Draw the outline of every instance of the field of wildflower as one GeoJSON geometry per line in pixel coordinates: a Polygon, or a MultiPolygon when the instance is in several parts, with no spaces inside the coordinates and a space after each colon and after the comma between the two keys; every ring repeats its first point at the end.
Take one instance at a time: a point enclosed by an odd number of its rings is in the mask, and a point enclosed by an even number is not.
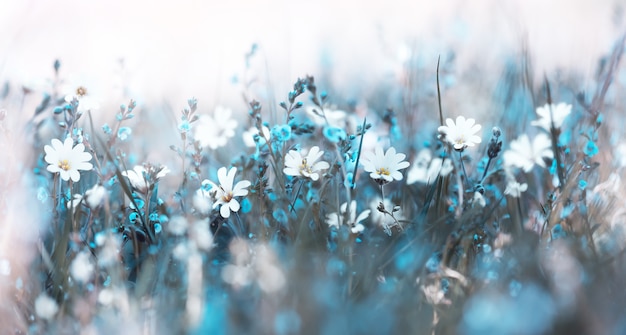
{"type": "Polygon", "coordinates": [[[253,44],[240,60],[245,66],[230,88],[240,96],[238,104],[223,104],[191,97],[174,105],[138,101],[130,94],[113,109],[103,106],[87,85],[68,81],[64,59],[51,59],[42,86],[0,80],[0,334],[626,334],[626,187],[620,182],[626,165],[624,131],[626,69],[622,66],[626,37],[621,37],[598,59],[591,78],[569,69],[542,73],[533,68],[529,50],[523,48],[503,69],[489,103],[495,115],[448,102],[448,92],[455,84],[453,51],[427,59],[404,57],[397,86],[374,84],[356,100],[340,93],[328,73],[302,73],[287,84],[258,79],[262,45],[253,44]],[[38,226],[23,226],[35,217],[38,226]],[[283,93],[267,87],[288,87],[283,93]]]}

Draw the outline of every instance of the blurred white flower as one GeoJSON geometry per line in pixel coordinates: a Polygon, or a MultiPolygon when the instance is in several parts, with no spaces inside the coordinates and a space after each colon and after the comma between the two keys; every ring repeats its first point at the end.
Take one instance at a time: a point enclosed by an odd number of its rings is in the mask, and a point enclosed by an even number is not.
{"type": "Polygon", "coordinates": [[[515,181],[509,181],[503,194],[510,195],[513,197],[518,198],[522,195],[520,194],[524,192],[528,189],[528,185],[526,183],[520,184],[519,182],[515,181]]]}
{"type": "Polygon", "coordinates": [[[258,136],[259,145],[262,146],[266,143],[265,138],[269,139],[271,134],[269,128],[263,126],[262,131],[264,136],[261,136],[257,128],[254,126],[242,133],[242,138],[246,147],[252,148],[256,147],[255,137],[258,136]]]}
{"type": "Polygon", "coordinates": [[[79,105],[78,103],[77,113],[82,114],[86,112],[99,110],[100,106],[99,102],[91,95],[89,93],[87,89],[82,86],[80,86],[76,88],[75,87],[74,92],[65,95],[64,99],[66,103],[70,103],[75,97],[78,101],[79,105]]]}
{"type": "Polygon", "coordinates": [[[101,205],[104,201],[107,195],[107,191],[106,188],[96,183],[93,187],[85,192],[86,201],[88,208],[94,209],[101,205]]]}
{"type": "Polygon", "coordinates": [[[220,185],[216,187],[216,192],[215,196],[216,200],[213,206],[215,208],[220,206],[220,213],[223,218],[228,218],[231,212],[238,212],[240,208],[240,205],[238,201],[235,197],[242,196],[246,196],[248,193],[247,187],[251,186],[251,182],[247,180],[240,181],[233,186],[235,175],[237,171],[237,168],[233,167],[227,172],[226,166],[219,169],[217,174],[220,185]]]}
{"type": "Polygon", "coordinates": [[[467,119],[463,116],[458,116],[455,123],[451,118],[446,119],[446,126],[439,126],[438,131],[443,137],[443,139],[453,146],[456,151],[461,151],[470,146],[476,146],[474,145],[482,142],[480,136],[476,135],[481,129],[481,125],[475,124],[475,120],[472,118],[467,119]]]}
{"type": "Polygon", "coordinates": [[[329,162],[317,160],[323,156],[324,151],[320,151],[319,146],[313,146],[308,152],[306,156],[304,156],[297,150],[290,150],[285,157],[285,167],[283,171],[286,174],[292,176],[301,176],[312,179],[314,181],[318,180],[320,176],[321,170],[328,169],[330,166],[329,162]]]}
{"type": "Polygon", "coordinates": [[[257,275],[257,283],[262,290],[269,293],[275,292],[281,289],[286,283],[286,278],[282,270],[279,266],[278,260],[275,254],[271,248],[265,245],[260,245],[255,248],[256,259],[255,257],[255,268],[257,275]]]}
{"type": "Polygon", "coordinates": [[[525,172],[529,172],[535,164],[545,168],[544,158],[553,158],[552,144],[547,134],[541,133],[536,135],[531,145],[529,137],[525,134],[523,134],[511,142],[509,150],[505,151],[504,156],[504,162],[506,166],[512,166],[522,168],[525,172]]]}
{"type": "Polygon", "coordinates": [[[67,202],[67,208],[69,209],[71,208],[75,210],[78,205],[83,201],[83,196],[79,194],[74,194],[72,199],[67,202]]]}
{"type": "Polygon", "coordinates": [[[73,279],[77,281],[85,283],[89,281],[93,274],[94,270],[94,266],[90,260],[90,254],[84,251],[77,254],[70,266],[70,272],[73,279]]]}
{"type": "Polygon", "coordinates": [[[34,306],[35,308],[35,312],[37,316],[43,319],[50,320],[57,314],[59,307],[55,300],[46,294],[42,293],[36,298],[34,306]]]}
{"type": "Polygon", "coordinates": [[[368,152],[364,153],[361,161],[365,171],[370,173],[370,177],[380,184],[385,184],[394,180],[402,180],[403,176],[399,170],[407,168],[411,163],[404,161],[406,155],[402,153],[396,153],[396,148],[390,147],[384,154],[382,147],[377,146],[374,153],[368,152]]]}
{"type": "Polygon", "coordinates": [[[127,177],[132,187],[137,191],[141,193],[146,193],[150,185],[151,178],[150,175],[154,174],[152,182],[155,182],[169,173],[170,171],[166,166],[158,167],[148,166],[148,169],[141,165],[137,165],[131,170],[127,170],[122,172],[123,176],[127,177]]]}
{"type": "Polygon", "coordinates": [[[206,179],[202,181],[201,188],[196,191],[192,200],[194,208],[202,214],[208,214],[213,206],[213,202],[214,196],[217,190],[213,183],[206,179]]]}
{"type": "Polygon", "coordinates": [[[224,146],[228,143],[228,140],[234,136],[237,125],[237,121],[231,118],[232,112],[230,109],[219,106],[214,110],[214,116],[204,115],[200,116],[196,124],[194,138],[199,141],[202,147],[207,147],[214,150],[224,146]]]}
{"type": "Polygon", "coordinates": [[[312,121],[318,126],[329,126],[341,128],[347,128],[348,124],[350,121],[349,114],[341,110],[337,110],[332,106],[323,110],[323,114],[318,106],[307,106],[306,111],[312,121]]]}
{"type": "Polygon", "coordinates": [[[167,225],[167,229],[170,233],[174,235],[181,236],[185,234],[187,230],[188,224],[188,222],[186,218],[182,216],[176,215],[178,216],[174,216],[168,221],[167,225]]]}
{"type": "Polygon", "coordinates": [[[472,205],[476,205],[481,207],[485,207],[486,205],[486,201],[483,195],[479,192],[474,192],[474,195],[472,199],[472,205]]]}
{"type": "Polygon", "coordinates": [[[193,239],[197,248],[207,251],[213,247],[213,236],[210,229],[208,222],[204,220],[198,220],[192,227],[190,231],[190,235],[193,239]]]}
{"type": "Polygon", "coordinates": [[[536,112],[540,119],[533,121],[531,121],[531,125],[540,127],[550,132],[552,120],[554,122],[554,126],[557,130],[561,127],[566,117],[571,113],[572,105],[564,103],[560,103],[557,105],[549,105],[547,104],[541,107],[537,108],[536,112]]]}
{"type": "Polygon", "coordinates": [[[626,167],[626,143],[623,142],[617,146],[617,155],[616,160],[618,163],[618,167],[626,167]]]}
{"type": "Polygon", "coordinates": [[[75,182],[80,181],[80,175],[79,170],[89,171],[94,167],[89,161],[93,158],[90,153],[85,152],[85,146],[81,143],[80,143],[73,147],[73,138],[68,138],[63,142],[57,139],[52,139],[51,144],[44,147],[46,154],[44,159],[49,164],[47,170],[53,173],[60,173],[60,177],[67,182],[70,179],[75,182]]]}
{"type": "Polygon", "coordinates": [[[327,215],[326,222],[330,227],[334,227],[339,228],[343,223],[349,225],[352,233],[357,234],[364,230],[364,226],[360,222],[364,220],[369,217],[371,211],[368,209],[361,212],[357,217],[357,205],[355,200],[350,202],[349,213],[347,212],[348,208],[348,203],[343,203],[340,207],[340,213],[332,213],[327,215]],[[348,221],[344,222],[344,218],[346,214],[348,215],[348,221]]]}
{"type": "Polygon", "coordinates": [[[431,183],[439,176],[445,177],[451,172],[453,171],[453,166],[450,159],[442,159],[438,157],[432,159],[431,151],[427,149],[422,149],[418,154],[418,155],[407,174],[407,184],[410,185],[417,182],[422,183],[431,183]]]}

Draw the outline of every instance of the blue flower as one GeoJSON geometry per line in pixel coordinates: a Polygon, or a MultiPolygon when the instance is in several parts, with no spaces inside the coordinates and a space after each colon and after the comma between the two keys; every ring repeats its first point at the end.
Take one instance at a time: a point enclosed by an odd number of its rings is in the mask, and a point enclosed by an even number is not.
{"type": "Polygon", "coordinates": [[[272,128],[271,133],[271,137],[272,139],[277,141],[284,142],[290,139],[291,137],[291,128],[290,126],[286,124],[281,124],[283,125],[276,125],[272,128]]]}
{"type": "Polygon", "coordinates": [[[327,126],[323,128],[323,133],[324,135],[330,142],[337,143],[341,140],[342,140],[346,139],[347,135],[345,131],[342,129],[337,127],[331,126],[327,126]]]}

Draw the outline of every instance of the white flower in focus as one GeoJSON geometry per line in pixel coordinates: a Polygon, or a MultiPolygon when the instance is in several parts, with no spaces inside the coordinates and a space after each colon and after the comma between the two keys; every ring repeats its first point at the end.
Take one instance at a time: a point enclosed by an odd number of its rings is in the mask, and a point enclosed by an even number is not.
{"type": "Polygon", "coordinates": [[[357,210],[357,206],[356,201],[352,200],[350,204],[349,213],[348,212],[347,203],[343,203],[340,207],[340,213],[332,213],[327,215],[326,222],[330,227],[334,227],[339,228],[344,222],[344,217],[347,213],[349,221],[344,224],[348,224],[353,234],[356,234],[364,230],[364,226],[360,222],[364,220],[369,217],[371,211],[368,209],[362,212],[357,216],[356,214],[357,210]]]}
{"type": "Polygon", "coordinates": [[[220,213],[223,218],[228,218],[231,212],[238,212],[240,208],[240,205],[238,201],[235,197],[242,196],[246,196],[248,193],[247,187],[251,186],[251,182],[247,180],[239,181],[233,188],[234,178],[237,170],[234,166],[227,172],[226,166],[219,169],[217,174],[220,185],[217,186],[215,195],[216,201],[213,206],[215,208],[221,205],[220,213]]]}
{"type": "Polygon", "coordinates": [[[531,125],[540,127],[550,132],[553,120],[555,129],[558,129],[561,127],[566,117],[571,113],[572,105],[564,103],[560,103],[557,105],[549,105],[547,104],[541,107],[537,108],[536,112],[540,119],[533,121],[531,121],[531,125]]]}
{"type": "Polygon", "coordinates": [[[432,159],[432,155],[429,149],[422,149],[419,153],[411,168],[407,173],[407,186],[417,182],[422,183],[431,183],[439,176],[445,177],[451,172],[453,171],[453,166],[450,159],[442,159],[438,157],[432,159]]]}
{"type": "Polygon", "coordinates": [[[532,144],[527,134],[523,134],[511,142],[509,150],[505,151],[503,156],[505,165],[522,168],[525,172],[529,172],[535,164],[545,168],[544,158],[553,158],[552,143],[548,136],[543,133],[541,133],[534,137],[532,144]]]}
{"type": "Polygon", "coordinates": [[[374,153],[370,152],[364,153],[362,161],[361,161],[365,171],[370,173],[370,177],[380,184],[385,184],[394,180],[402,180],[403,176],[399,170],[406,168],[411,164],[403,159],[405,159],[406,155],[402,153],[396,153],[396,148],[390,147],[384,154],[382,147],[377,146],[374,153]]]}
{"type": "Polygon", "coordinates": [[[63,143],[57,139],[53,139],[51,142],[52,146],[46,145],[44,148],[46,154],[44,159],[49,164],[47,170],[52,173],[60,173],[60,177],[67,182],[70,179],[75,182],[80,181],[80,175],[79,170],[89,171],[94,167],[89,161],[93,158],[90,153],[85,152],[85,147],[81,142],[74,147],[72,138],[67,138],[63,143]]]}
{"type": "Polygon", "coordinates": [[[520,194],[524,192],[528,189],[528,185],[526,183],[520,184],[519,182],[515,181],[510,181],[507,185],[504,194],[509,195],[513,197],[518,198],[522,195],[520,194]]]}
{"type": "Polygon", "coordinates": [[[283,171],[286,175],[295,176],[301,176],[312,179],[314,181],[318,180],[320,176],[321,170],[328,169],[331,165],[327,162],[317,160],[323,156],[324,151],[320,151],[319,146],[313,146],[309,151],[305,157],[297,150],[290,150],[285,157],[285,167],[283,171]]]}
{"type": "Polygon", "coordinates": [[[34,306],[35,308],[35,312],[37,316],[43,319],[50,320],[57,314],[59,308],[55,300],[46,294],[42,293],[36,298],[34,306]]]}
{"type": "Polygon", "coordinates": [[[90,260],[90,254],[86,252],[79,252],[76,256],[72,262],[70,268],[70,272],[73,279],[77,281],[85,283],[89,281],[94,271],[94,266],[90,260]]]}
{"type": "Polygon", "coordinates": [[[263,126],[262,131],[264,136],[261,136],[257,128],[253,126],[246,131],[242,133],[242,138],[246,147],[252,148],[256,147],[255,136],[259,136],[258,142],[261,147],[266,143],[265,138],[269,139],[271,133],[268,127],[263,126]]]}
{"type": "Polygon", "coordinates": [[[472,118],[466,119],[462,116],[458,116],[455,123],[451,118],[446,119],[446,126],[439,126],[438,131],[448,143],[452,145],[456,151],[461,151],[470,146],[475,146],[475,144],[481,143],[481,138],[477,134],[481,129],[481,125],[475,124],[475,120],[472,118]]]}
{"type": "Polygon", "coordinates": [[[232,112],[230,109],[219,106],[214,110],[214,116],[205,115],[201,115],[196,123],[195,132],[195,139],[199,141],[202,147],[207,147],[214,150],[224,146],[228,143],[228,140],[234,136],[237,125],[237,121],[231,118],[232,112]]]}

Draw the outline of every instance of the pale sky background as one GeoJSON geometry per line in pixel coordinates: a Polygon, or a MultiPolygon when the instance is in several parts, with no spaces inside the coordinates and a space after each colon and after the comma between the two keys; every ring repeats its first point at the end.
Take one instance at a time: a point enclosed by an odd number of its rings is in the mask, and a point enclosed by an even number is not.
{"type": "Polygon", "coordinates": [[[114,106],[132,97],[141,102],[160,103],[164,100],[181,109],[188,97],[196,96],[202,104],[241,104],[240,89],[230,83],[233,75],[242,73],[245,53],[254,42],[261,46],[252,68],[259,75],[269,77],[277,95],[282,98],[297,77],[307,74],[328,76],[339,89],[354,95],[354,82],[372,82],[397,71],[407,54],[407,46],[416,46],[420,59],[432,61],[434,71],[437,55],[447,53],[452,46],[457,53],[456,70],[489,67],[496,77],[505,56],[519,51],[525,37],[538,73],[549,72],[559,67],[575,68],[586,78],[591,78],[599,56],[607,53],[619,35],[625,31],[624,2],[616,0],[525,0],[370,1],[340,0],[305,1],[293,0],[256,1],[213,1],[183,0],[179,1],[75,0],[42,1],[32,0],[2,0],[0,4],[0,80],[38,88],[52,75],[51,64],[55,58],[62,59],[62,75],[73,85],[84,85],[107,104],[114,106]],[[321,72],[323,64],[333,66],[330,72],[321,72]],[[118,61],[123,58],[125,67],[123,72],[118,61]],[[122,92],[124,86],[131,91],[122,92]]]}

